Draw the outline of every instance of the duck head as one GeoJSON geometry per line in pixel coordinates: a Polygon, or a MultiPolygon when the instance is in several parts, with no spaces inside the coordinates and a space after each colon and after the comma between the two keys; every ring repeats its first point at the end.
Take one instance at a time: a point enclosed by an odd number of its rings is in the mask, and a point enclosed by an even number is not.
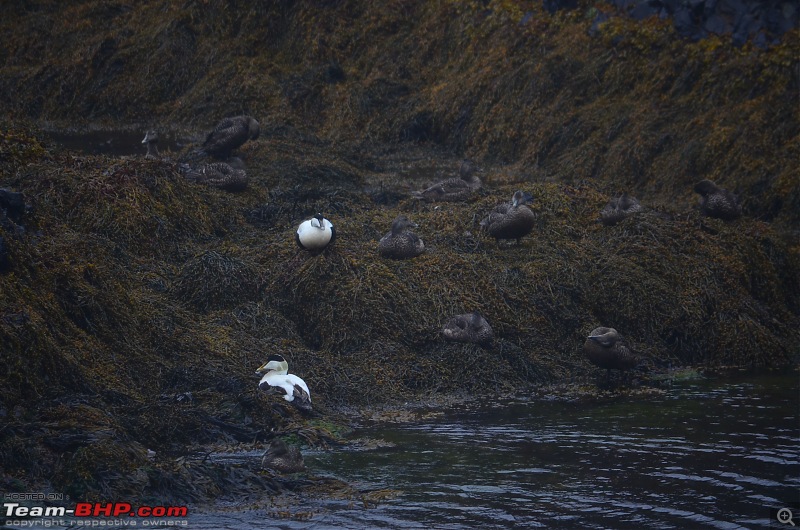
{"type": "Polygon", "coordinates": [[[321,213],[318,213],[312,217],[311,222],[311,226],[316,227],[314,228],[324,229],[324,222],[325,218],[324,217],[321,213]]]}
{"type": "Polygon", "coordinates": [[[267,362],[257,369],[256,374],[263,375],[273,371],[277,373],[288,373],[288,363],[282,355],[274,354],[268,358],[267,362]]]}
{"type": "Polygon", "coordinates": [[[533,197],[529,193],[519,190],[514,193],[512,197],[512,206],[515,208],[520,205],[525,204],[533,200],[533,197]]]}
{"type": "Polygon", "coordinates": [[[154,143],[158,142],[158,133],[154,130],[148,130],[144,138],[141,143],[144,144],[154,143]]]}
{"type": "Polygon", "coordinates": [[[694,191],[699,194],[703,196],[713,193],[719,190],[718,186],[712,181],[707,179],[704,179],[696,184],[694,187],[694,191]]]}
{"type": "Polygon", "coordinates": [[[619,334],[614,328],[598,327],[591,332],[587,339],[594,341],[605,347],[613,346],[619,339],[619,334]]]}
{"type": "Polygon", "coordinates": [[[248,117],[248,137],[252,140],[256,140],[260,135],[260,125],[258,121],[251,117],[248,117]]]}
{"type": "Polygon", "coordinates": [[[392,226],[392,233],[396,235],[401,233],[407,228],[415,228],[419,226],[404,215],[400,215],[393,221],[392,226]]]}

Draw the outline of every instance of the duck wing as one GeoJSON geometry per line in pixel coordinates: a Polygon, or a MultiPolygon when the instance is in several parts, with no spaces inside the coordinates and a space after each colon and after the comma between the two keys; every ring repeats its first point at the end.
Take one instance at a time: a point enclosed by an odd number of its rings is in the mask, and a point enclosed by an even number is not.
{"type": "Polygon", "coordinates": [[[247,123],[239,117],[223,119],[207,137],[203,145],[202,150],[209,154],[220,156],[227,156],[230,152],[243,144],[248,140],[249,134],[247,123]]]}

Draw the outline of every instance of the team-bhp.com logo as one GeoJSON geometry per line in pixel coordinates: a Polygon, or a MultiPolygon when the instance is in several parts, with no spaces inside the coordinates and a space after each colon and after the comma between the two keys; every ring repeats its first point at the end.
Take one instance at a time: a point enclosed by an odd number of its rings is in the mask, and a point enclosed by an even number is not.
{"type": "Polygon", "coordinates": [[[4,524],[14,526],[33,526],[25,523],[33,523],[32,518],[39,518],[42,523],[58,518],[70,517],[73,521],[60,523],[72,526],[97,526],[89,524],[81,518],[113,518],[118,520],[114,526],[164,526],[166,521],[168,526],[184,526],[186,522],[174,519],[187,517],[188,511],[187,506],[144,506],[134,507],[130,504],[122,502],[112,503],[94,503],[82,502],[76,503],[75,508],[68,508],[61,506],[53,506],[23,505],[18,502],[3,502],[3,514],[7,519],[4,524]]]}

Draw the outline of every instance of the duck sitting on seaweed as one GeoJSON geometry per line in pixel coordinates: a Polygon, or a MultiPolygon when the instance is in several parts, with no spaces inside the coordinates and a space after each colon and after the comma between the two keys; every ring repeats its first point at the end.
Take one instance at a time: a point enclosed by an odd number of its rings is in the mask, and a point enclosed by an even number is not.
{"type": "Polygon", "coordinates": [[[493,331],[488,322],[479,311],[473,311],[472,313],[456,315],[451,318],[445,325],[442,331],[443,336],[448,340],[456,342],[469,343],[477,344],[484,348],[491,348],[493,343],[493,331]]]}
{"type": "Polygon", "coordinates": [[[521,238],[531,232],[535,224],[536,219],[534,213],[526,204],[532,200],[531,194],[521,191],[515,191],[510,202],[496,206],[479,225],[498,241],[502,239],[515,239],[518,245],[521,238]]]}
{"type": "Polygon", "coordinates": [[[419,226],[404,215],[400,215],[393,221],[391,231],[382,237],[379,242],[378,247],[379,254],[383,257],[394,259],[408,259],[418,256],[424,252],[425,248],[423,241],[414,233],[408,229],[419,226]]]}
{"type": "Polygon", "coordinates": [[[296,232],[295,237],[296,242],[301,249],[316,253],[321,251],[333,244],[336,238],[336,232],[333,224],[320,213],[316,215],[300,224],[296,232]]]}
{"type": "Polygon", "coordinates": [[[696,184],[694,188],[695,192],[701,195],[701,202],[700,207],[701,213],[707,216],[721,219],[726,221],[738,219],[741,215],[741,207],[735,194],[718,186],[710,180],[704,179],[696,184]]]}
{"type": "Polygon", "coordinates": [[[246,189],[248,182],[248,177],[243,167],[242,161],[237,157],[233,157],[227,162],[217,162],[201,165],[193,168],[187,164],[180,164],[181,171],[186,178],[194,182],[234,192],[246,189]]]}
{"type": "Polygon", "coordinates": [[[412,198],[419,199],[429,202],[454,202],[466,200],[482,185],[480,178],[475,173],[475,169],[472,163],[465,159],[462,162],[459,169],[459,177],[450,178],[437,183],[422,191],[416,191],[412,193],[412,198]]]}
{"type": "Polygon", "coordinates": [[[606,225],[613,225],[623,220],[629,216],[642,211],[642,207],[639,201],[626,193],[617,198],[611,199],[601,211],[600,214],[601,221],[606,225]]]}
{"type": "Polygon", "coordinates": [[[299,377],[293,374],[288,374],[288,363],[284,357],[278,354],[273,354],[268,358],[267,362],[256,370],[257,375],[264,374],[258,385],[261,390],[270,390],[274,389],[283,394],[285,400],[291,403],[303,412],[312,412],[312,407],[310,393],[309,389],[305,382],[299,377]]]}

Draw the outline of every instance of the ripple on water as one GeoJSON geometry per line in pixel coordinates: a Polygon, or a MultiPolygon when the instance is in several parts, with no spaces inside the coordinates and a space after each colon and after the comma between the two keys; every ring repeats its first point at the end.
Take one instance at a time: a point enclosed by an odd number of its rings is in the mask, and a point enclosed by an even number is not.
{"type": "Polygon", "coordinates": [[[497,408],[448,413],[417,424],[377,425],[356,435],[383,439],[396,445],[392,451],[335,451],[318,453],[305,461],[312,470],[371,487],[400,489],[404,494],[368,510],[343,503],[318,503],[311,522],[267,520],[281,528],[434,528],[451,529],[482,528],[718,528],[723,530],[768,526],[769,509],[798,499],[799,478],[797,378],[793,377],[739,383],[704,381],[676,387],[659,399],[584,404],[524,401],[497,408]]]}

